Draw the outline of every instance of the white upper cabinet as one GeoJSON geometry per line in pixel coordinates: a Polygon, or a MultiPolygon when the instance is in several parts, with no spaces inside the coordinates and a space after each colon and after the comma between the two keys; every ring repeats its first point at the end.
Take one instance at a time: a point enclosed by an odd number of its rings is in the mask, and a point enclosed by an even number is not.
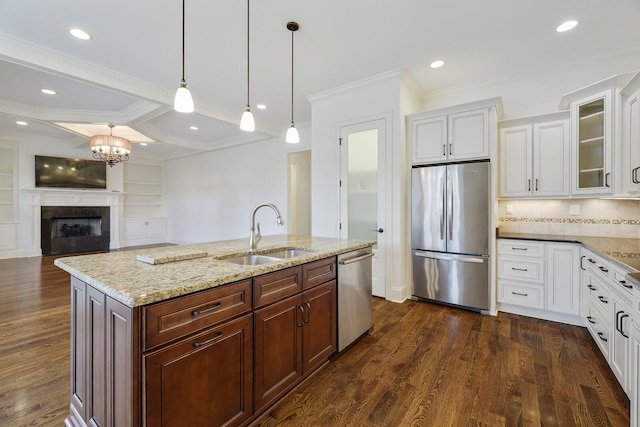
{"type": "Polygon", "coordinates": [[[413,165],[480,159],[485,159],[489,157],[489,108],[484,108],[467,111],[455,112],[448,114],[436,115],[432,113],[423,113],[407,116],[407,132],[410,143],[411,159],[413,165]]]}
{"type": "Polygon", "coordinates": [[[622,193],[636,193],[640,192],[640,72],[621,90],[622,100],[622,125],[621,176],[622,193]]]}
{"type": "Polygon", "coordinates": [[[572,129],[572,143],[573,177],[572,194],[612,194],[612,139],[613,109],[612,101],[613,95],[612,90],[606,90],[584,99],[572,102],[571,107],[572,129]]]}
{"type": "Polygon", "coordinates": [[[500,134],[500,197],[565,197],[569,195],[570,189],[569,170],[570,166],[569,131],[569,119],[535,122],[536,118],[516,120],[517,123],[529,120],[536,123],[502,127],[500,134]]]}

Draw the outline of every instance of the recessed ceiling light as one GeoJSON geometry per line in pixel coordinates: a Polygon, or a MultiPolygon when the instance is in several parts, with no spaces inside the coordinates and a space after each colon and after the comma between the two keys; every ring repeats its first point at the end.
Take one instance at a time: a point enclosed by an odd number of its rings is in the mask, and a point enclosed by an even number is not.
{"type": "Polygon", "coordinates": [[[57,93],[53,90],[49,89],[44,88],[46,89],[41,89],[41,92],[48,95],[54,95],[57,93]]]}
{"type": "Polygon", "coordinates": [[[27,122],[23,121],[16,121],[16,124],[23,126],[27,126],[28,124],[27,122]]]}
{"type": "Polygon", "coordinates": [[[267,108],[266,105],[262,104],[258,104],[257,103],[256,108],[259,109],[263,110],[267,108]]]}
{"type": "Polygon", "coordinates": [[[444,61],[440,60],[439,60],[432,62],[430,65],[430,67],[436,69],[434,68],[439,68],[443,66],[444,65],[444,61]]]}
{"type": "Polygon", "coordinates": [[[563,23],[556,28],[557,33],[558,32],[565,32],[570,30],[574,28],[578,23],[578,22],[574,20],[570,20],[563,23]]]}
{"type": "Polygon", "coordinates": [[[79,39],[84,40],[90,40],[91,36],[89,34],[82,30],[77,28],[73,28],[69,30],[70,34],[79,39]]]}
{"type": "Polygon", "coordinates": [[[190,129],[195,131],[199,129],[197,126],[191,126],[190,129]]]}
{"type": "Polygon", "coordinates": [[[141,142],[140,145],[142,146],[146,146],[149,145],[145,142],[141,142]]]}

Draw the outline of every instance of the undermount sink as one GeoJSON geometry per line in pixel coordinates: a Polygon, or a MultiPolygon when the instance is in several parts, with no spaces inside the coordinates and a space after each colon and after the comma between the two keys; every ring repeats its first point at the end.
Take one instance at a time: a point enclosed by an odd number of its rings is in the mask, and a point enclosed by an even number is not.
{"type": "Polygon", "coordinates": [[[281,258],[271,257],[273,256],[257,255],[245,255],[247,256],[242,256],[231,258],[221,259],[221,261],[229,262],[241,265],[258,265],[265,264],[281,260],[281,258]]]}
{"type": "Polygon", "coordinates": [[[301,249],[290,248],[288,249],[277,249],[264,252],[260,254],[249,254],[240,256],[225,258],[217,258],[221,261],[234,263],[240,265],[258,265],[265,264],[308,254],[313,253],[312,251],[301,249]]]}
{"type": "Polygon", "coordinates": [[[313,253],[313,251],[306,250],[302,249],[280,249],[262,253],[267,256],[282,259],[286,259],[309,254],[313,253]]]}

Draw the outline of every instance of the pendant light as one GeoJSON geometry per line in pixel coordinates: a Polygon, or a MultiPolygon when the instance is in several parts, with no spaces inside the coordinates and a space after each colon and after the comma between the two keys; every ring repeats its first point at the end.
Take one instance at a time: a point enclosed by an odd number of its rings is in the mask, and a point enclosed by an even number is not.
{"type": "Polygon", "coordinates": [[[253,115],[251,111],[250,102],[250,57],[249,53],[250,37],[250,8],[249,6],[250,0],[247,0],[247,104],[244,112],[241,117],[240,125],[240,129],[246,131],[250,132],[255,131],[255,124],[253,115]]]}
{"type": "Polygon", "coordinates": [[[186,113],[190,113],[194,111],[194,105],[192,96],[185,80],[185,35],[185,0],[183,0],[182,3],[182,77],[179,88],[177,90],[174,101],[174,107],[175,111],[186,113]]]}
{"type": "Polygon", "coordinates": [[[295,127],[294,120],[294,106],[293,102],[294,98],[294,32],[299,29],[298,23],[294,22],[287,22],[287,29],[291,31],[291,122],[289,127],[286,133],[285,141],[288,143],[300,143],[299,133],[295,127]]]}

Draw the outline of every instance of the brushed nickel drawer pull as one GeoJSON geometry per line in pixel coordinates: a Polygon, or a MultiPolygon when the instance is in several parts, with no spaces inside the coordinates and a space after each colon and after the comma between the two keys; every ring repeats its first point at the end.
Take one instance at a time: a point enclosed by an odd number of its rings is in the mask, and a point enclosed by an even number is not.
{"type": "Polygon", "coordinates": [[[512,291],[512,294],[515,295],[526,297],[529,295],[526,293],[520,293],[512,291]]]}
{"type": "Polygon", "coordinates": [[[512,270],[517,271],[527,272],[529,270],[527,269],[523,269],[512,267],[512,270]]]}
{"type": "Polygon", "coordinates": [[[597,334],[600,339],[605,342],[608,342],[608,339],[603,336],[605,335],[601,332],[598,332],[597,334]]]}
{"type": "Polygon", "coordinates": [[[195,317],[200,315],[209,313],[210,312],[215,311],[219,309],[221,305],[221,302],[217,302],[214,306],[208,308],[200,311],[196,310],[192,311],[192,316],[195,317]]]}
{"type": "Polygon", "coordinates": [[[305,322],[304,321],[304,308],[301,306],[297,306],[301,313],[301,319],[299,324],[297,324],[297,327],[302,327],[305,322]]]}
{"type": "Polygon", "coordinates": [[[309,323],[310,321],[310,316],[311,306],[309,302],[306,302],[305,304],[307,308],[307,319],[303,322],[305,323],[309,323]]]}
{"type": "Polygon", "coordinates": [[[598,299],[602,302],[606,304],[608,304],[608,300],[603,296],[598,296],[598,299]]]}
{"type": "Polygon", "coordinates": [[[222,332],[218,332],[218,334],[214,337],[206,341],[202,342],[195,342],[193,343],[193,347],[196,348],[209,344],[219,339],[223,334],[222,332]]]}

